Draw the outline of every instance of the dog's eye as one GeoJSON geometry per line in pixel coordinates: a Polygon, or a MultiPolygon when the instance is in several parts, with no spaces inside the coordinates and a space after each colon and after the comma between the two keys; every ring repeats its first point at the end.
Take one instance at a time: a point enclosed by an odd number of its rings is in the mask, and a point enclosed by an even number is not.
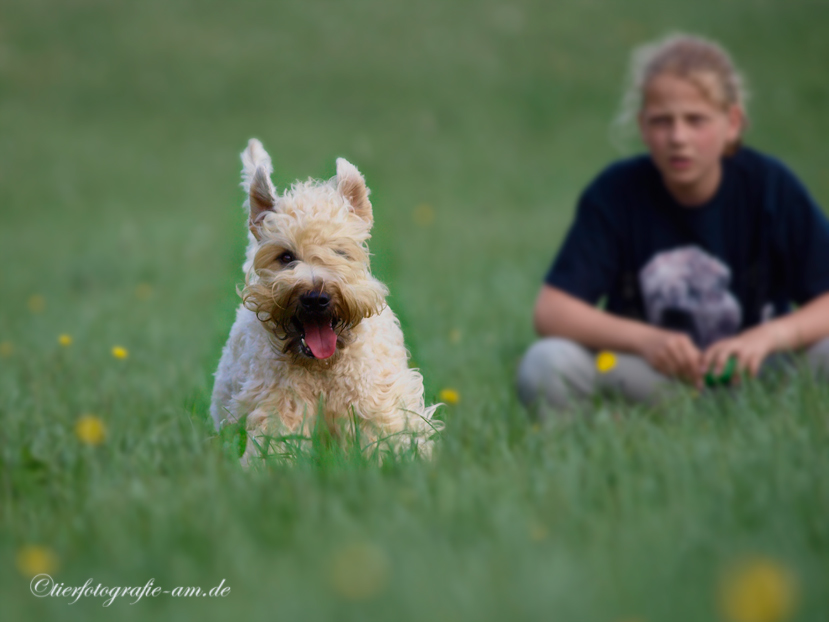
{"type": "Polygon", "coordinates": [[[283,265],[288,265],[296,260],[294,256],[291,252],[285,252],[277,258],[283,265]]]}
{"type": "Polygon", "coordinates": [[[348,252],[340,249],[335,249],[335,253],[340,256],[346,259],[350,259],[348,252]]]}

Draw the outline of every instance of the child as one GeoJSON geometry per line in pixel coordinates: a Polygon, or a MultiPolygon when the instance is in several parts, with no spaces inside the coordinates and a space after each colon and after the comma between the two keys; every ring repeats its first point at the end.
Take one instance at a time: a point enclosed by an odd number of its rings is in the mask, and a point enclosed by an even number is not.
{"type": "Polygon", "coordinates": [[[815,370],[829,370],[829,222],[796,177],[781,162],[740,144],[746,122],[744,84],[726,52],[719,45],[696,36],[673,36],[635,52],[631,84],[625,99],[629,116],[636,115],[641,138],[650,153],[611,164],[582,193],[573,224],[545,280],[535,306],[534,327],[543,338],[528,350],[518,370],[518,394],[524,405],[560,407],[600,390],[613,389],[632,400],[646,402],[681,381],[701,389],[705,373],[722,374],[732,356],[739,374],[757,375],[769,355],[807,347],[808,364],[815,370]],[[608,362],[600,372],[595,365],[597,351],[612,351],[600,360],[608,362]],[[604,297],[604,311],[595,306],[604,297]]]}

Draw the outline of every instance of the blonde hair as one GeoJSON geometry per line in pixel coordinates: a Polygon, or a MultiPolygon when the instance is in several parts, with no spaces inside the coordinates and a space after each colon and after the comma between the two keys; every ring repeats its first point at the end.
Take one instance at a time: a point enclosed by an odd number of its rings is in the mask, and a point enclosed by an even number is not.
{"type": "MultiPolygon", "coordinates": [[[[612,140],[619,147],[635,133],[636,119],[643,105],[645,91],[650,81],[658,75],[668,73],[688,80],[697,86],[706,98],[717,107],[727,111],[733,104],[743,109],[743,130],[747,125],[746,107],[748,94],[744,77],[736,67],[727,51],[716,42],[697,36],[685,34],[672,34],[657,41],[641,45],[632,51],[626,84],[619,110],[612,127],[612,140]]],[[[739,137],[736,144],[731,146],[731,151],[739,145],[739,137]]]]}

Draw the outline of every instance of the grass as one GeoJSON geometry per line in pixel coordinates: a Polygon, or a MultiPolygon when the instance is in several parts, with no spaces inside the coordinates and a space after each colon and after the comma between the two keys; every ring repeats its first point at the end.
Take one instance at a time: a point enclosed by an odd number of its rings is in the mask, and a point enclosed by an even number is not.
{"type": "Polygon", "coordinates": [[[675,3],[633,2],[310,2],[9,2],[0,32],[0,351],[0,595],[4,619],[223,619],[234,616],[303,620],[718,620],[717,590],[724,571],[746,556],[763,556],[795,575],[799,594],[794,620],[825,620],[829,568],[827,388],[801,378],[789,385],[747,388],[736,396],[679,400],[660,412],[598,401],[580,418],[532,427],[515,401],[512,383],[516,363],[533,338],[529,315],[539,282],[569,222],[579,189],[615,154],[607,139],[630,46],[677,28],[722,39],[749,76],[754,94],[749,143],[790,163],[823,206],[829,204],[824,140],[829,93],[824,74],[826,5],[802,0],[675,3]],[[345,156],[366,174],[375,207],[374,270],[388,285],[415,361],[424,373],[430,402],[446,387],[459,391],[460,402],[441,411],[447,425],[437,457],[428,464],[409,457],[384,461],[319,443],[287,464],[246,472],[238,468],[233,431],[217,436],[207,417],[212,372],[234,316],[244,240],[237,156],[250,136],[259,136],[273,156],[278,188],[297,178],[331,176],[336,156],[345,156]],[[232,587],[226,598],[119,598],[105,608],[101,598],[35,599],[14,560],[29,545],[47,547],[59,583],[133,585],[232,587]],[[107,428],[103,444],[86,446],[75,435],[76,421],[90,412],[107,428]],[[415,225],[416,207],[426,203],[435,213],[430,226],[415,225]],[[113,358],[113,346],[126,348],[127,358],[113,358]]]}

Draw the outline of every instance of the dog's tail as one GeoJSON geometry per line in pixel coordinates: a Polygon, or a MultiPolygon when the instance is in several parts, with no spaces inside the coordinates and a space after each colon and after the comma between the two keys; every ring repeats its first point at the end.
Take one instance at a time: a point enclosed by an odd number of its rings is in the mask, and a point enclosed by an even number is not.
{"type": "Polygon", "coordinates": [[[271,159],[259,140],[253,138],[249,140],[247,148],[242,152],[241,157],[243,163],[242,176],[242,186],[246,194],[250,194],[250,189],[257,170],[264,168],[265,177],[269,178],[273,171],[271,159]]]}

